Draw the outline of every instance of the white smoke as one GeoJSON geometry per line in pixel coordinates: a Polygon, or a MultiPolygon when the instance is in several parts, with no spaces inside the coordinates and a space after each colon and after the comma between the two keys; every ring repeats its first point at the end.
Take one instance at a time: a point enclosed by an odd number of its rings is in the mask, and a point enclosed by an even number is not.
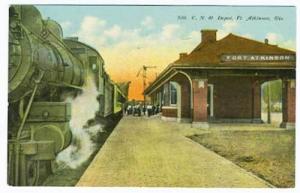
{"type": "Polygon", "coordinates": [[[63,163],[70,167],[74,169],[78,167],[88,159],[90,155],[94,152],[95,148],[95,144],[92,139],[92,137],[103,131],[101,125],[97,125],[87,128],[87,121],[94,118],[96,113],[99,109],[99,103],[96,98],[98,94],[96,86],[92,78],[90,76],[86,82],[82,90],[82,93],[74,99],[72,98],[67,98],[66,101],[71,103],[72,113],[72,117],[70,123],[72,135],[72,141],[71,145],[57,155],[56,160],[59,163],[63,163]]]}

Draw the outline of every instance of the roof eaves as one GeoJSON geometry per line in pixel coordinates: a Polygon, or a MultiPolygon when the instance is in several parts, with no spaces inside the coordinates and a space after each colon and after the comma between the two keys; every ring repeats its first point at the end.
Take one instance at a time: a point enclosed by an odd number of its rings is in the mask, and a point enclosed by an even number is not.
{"type": "Polygon", "coordinates": [[[152,88],[153,87],[165,76],[168,72],[172,70],[173,67],[176,67],[176,64],[174,63],[172,63],[168,65],[157,77],[144,91],[143,94],[147,94],[152,88]]]}
{"type": "Polygon", "coordinates": [[[235,36],[235,37],[249,41],[250,41],[261,44],[262,45],[266,46],[275,47],[279,49],[281,49],[287,51],[294,52],[295,54],[295,51],[280,47],[277,45],[271,44],[267,44],[263,42],[256,40],[252,39],[242,36],[231,33],[229,34],[225,37],[219,40],[220,41],[224,40],[230,36],[235,36]]]}

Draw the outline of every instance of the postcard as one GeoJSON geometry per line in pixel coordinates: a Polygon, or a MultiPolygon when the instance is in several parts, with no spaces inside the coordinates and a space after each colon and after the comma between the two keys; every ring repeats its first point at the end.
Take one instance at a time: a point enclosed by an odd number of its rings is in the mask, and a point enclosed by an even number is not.
{"type": "Polygon", "coordinates": [[[88,4],[12,4],[7,7],[9,14],[8,26],[3,26],[8,32],[8,42],[1,42],[8,47],[8,64],[3,66],[8,69],[7,109],[3,109],[7,114],[7,186],[17,186],[120,187],[248,188],[295,188],[296,65],[296,6],[246,5],[180,5],[88,4]]]}

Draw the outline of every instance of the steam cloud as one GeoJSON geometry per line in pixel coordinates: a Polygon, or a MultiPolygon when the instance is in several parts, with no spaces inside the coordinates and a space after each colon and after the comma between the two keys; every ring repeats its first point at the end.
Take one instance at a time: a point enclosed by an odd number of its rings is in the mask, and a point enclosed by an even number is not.
{"type": "Polygon", "coordinates": [[[99,104],[96,98],[98,94],[96,86],[92,78],[90,76],[87,81],[82,90],[81,95],[77,96],[75,99],[70,97],[65,100],[71,103],[72,113],[72,117],[70,123],[72,135],[72,141],[71,145],[57,155],[56,160],[59,164],[63,163],[71,168],[75,169],[85,162],[94,151],[95,149],[95,144],[92,139],[98,133],[102,131],[102,127],[100,124],[87,128],[87,121],[94,118],[96,113],[99,109],[99,104]]]}

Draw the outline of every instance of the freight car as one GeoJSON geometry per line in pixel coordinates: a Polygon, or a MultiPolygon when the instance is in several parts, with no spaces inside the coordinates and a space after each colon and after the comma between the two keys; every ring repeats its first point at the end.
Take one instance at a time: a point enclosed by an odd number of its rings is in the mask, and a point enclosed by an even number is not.
{"type": "Polygon", "coordinates": [[[66,102],[66,96],[71,97],[75,97],[79,95],[88,78],[91,77],[97,87],[97,90],[99,94],[97,98],[100,104],[98,116],[105,118],[114,114],[119,114],[122,110],[122,103],[126,102],[127,96],[109,77],[104,68],[104,61],[100,54],[93,48],[86,44],[79,42],[77,38],[63,38],[63,32],[61,26],[55,21],[48,19],[44,20],[36,7],[27,5],[25,6],[12,5],[9,10],[9,63],[8,98],[9,102],[8,113],[8,183],[11,185],[22,186],[39,184],[52,170],[52,164],[55,159],[56,155],[64,149],[70,144],[72,136],[69,122],[71,118],[71,104],[66,102]]]}

